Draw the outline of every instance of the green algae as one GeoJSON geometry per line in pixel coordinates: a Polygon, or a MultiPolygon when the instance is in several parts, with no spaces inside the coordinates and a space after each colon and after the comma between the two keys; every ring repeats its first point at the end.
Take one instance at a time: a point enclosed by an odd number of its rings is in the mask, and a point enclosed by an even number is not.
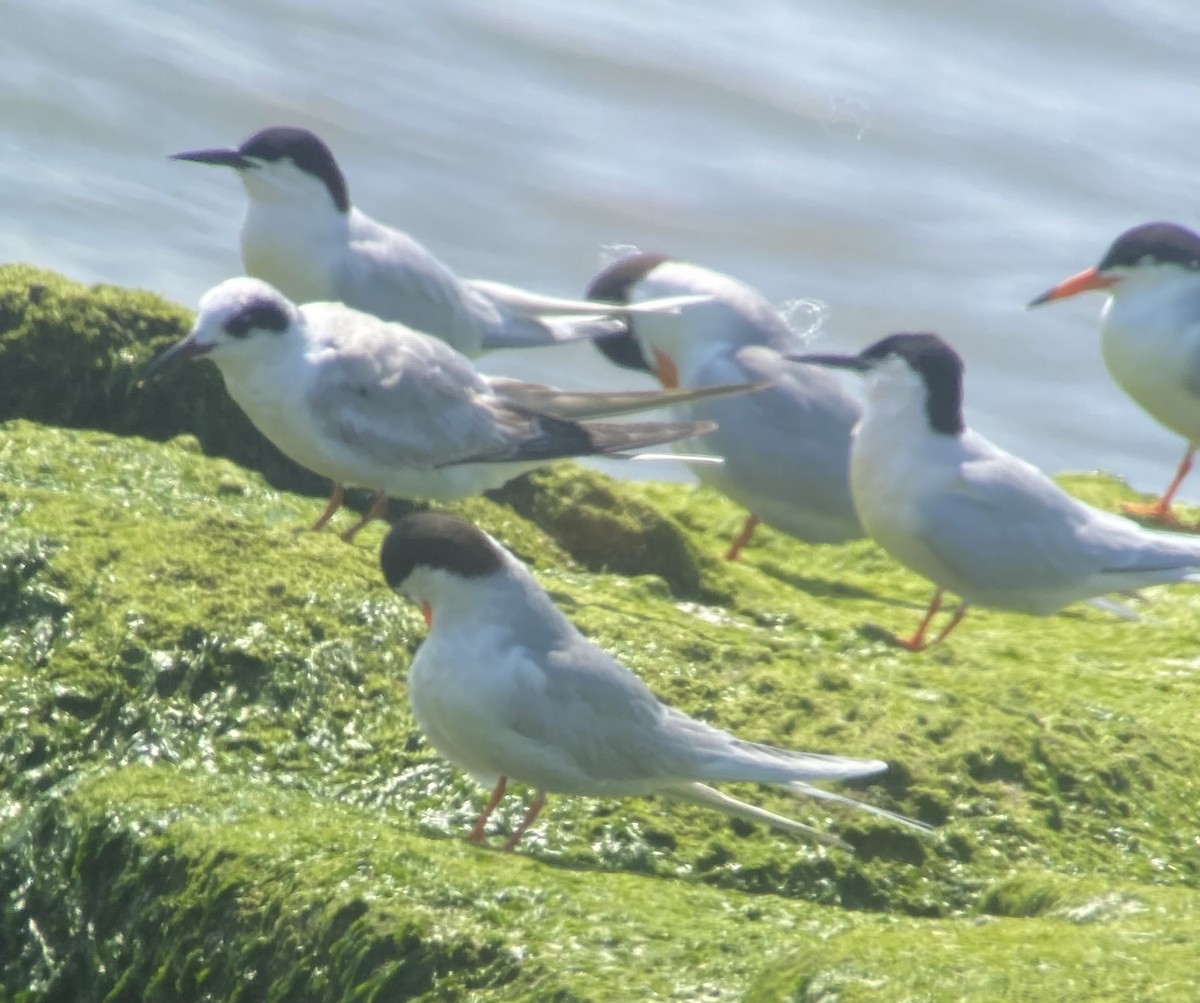
{"type": "MultiPolygon", "coordinates": [[[[888,759],[890,774],[850,793],[939,826],[927,841],[878,820],[749,786],[733,793],[840,833],[857,852],[826,850],[686,805],[555,798],[519,855],[484,852],[462,842],[481,792],[424,746],[406,704],[402,677],[423,630],[419,616],[384,589],[375,560],[384,527],[370,526],[351,547],[331,533],[303,533],[320,503],[274,489],[260,473],[215,457],[199,429],[165,443],[135,436],[129,412],[135,367],[187,323],[176,311],[175,325],[130,348],[129,379],[78,375],[124,389],[92,414],[82,405],[0,423],[0,999],[702,999],[1190,999],[1196,926],[1195,887],[1200,881],[1195,590],[1151,589],[1135,624],[1081,606],[1047,620],[974,610],[947,645],[916,656],[888,646],[882,632],[914,624],[930,591],[867,542],[813,549],[763,528],[736,566],[717,559],[742,514],[708,490],[674,485],[618,484],[566,464],[454,508],[514,548],[580,627],[638,671],[665,700],[755,740],[888,759]]],[[[122,302],[117,291],[84,291],[39,272],[40,303],[79,298],[81,315],[126,331],[119,308],[92,310],[88,296],[122,302]]],[[[1109,507],[1132,494],[1112,478],[1073,474],[1070,490],[1109,507]]],[[[47,323],[5,298],[0,275],[0,329],[32,338],[47,323]]],[[[497,814],[495,840],[521,817],[516,797],[497,814]]],[[[138,293],[129,309],[160,309],[138,293]]]]}
{"type": "Polygon", "coordinates": [[[1194,967],[1198,904],[1193,890],[1060,881],[1060,904],[1044,916],[1018,920],[981,917],[972,922],[903,923],[884,928],[874,924],[862,924],[795,951],[791,958],[771,964],[744,995],[747,1002],[832,1000],[853,1003],[881,1000],[957,1000],[970,1003],[1016,1000],[1050,1000],[1066,1003],[1124,1003],[1128,1001],[1188,1001],[1196,998],[1194,967]]]}
{"type": "Polygon", "coordinates": [[[194,365],[142,385],[140,375],[152,357],[187,334],[191,321],[190,313],[150,292],[127,290],[107,285],[84,286],[51,272],[22,264],[0,265],[0,419],[23,418],[58,425],[99,429],[162,440],[187,432],[195,436],[206,454],[226,457],[264,473],[272,484],[319,495],[329,483],[292,462],[265,439],[226,395],[220,376],[212,365],[194,365]]]}
{"type": "MultiPolygon", "coordinates": [[[[586,571],[534,525],[498,503],[475,499],[460,509],[530,559],[567,613],[674,703],[755,739],[888,758],[892,773],[857,795],[941,826],[929,841],[877,821],[751,788],[737,793],[838,830],[859,852],[829,851],[683,805],[556,798],[526,848],[514,858],[475,850],[461,842],[480,793],[422,744],[403,697],[404,666],[420,638],[420,618],[384,590],[375,563],[382,526],[347,547],[333,533],[303,533],[314,502],[285,494],[184,438],[168,444],[13,421],[0,426],[0,650],[15,653],[0,669],[0,763],[8,821],[0,866],[5,942],[16,946],[0,977],[14,999],[700,998],[709,990],[761,998],[845,998],[892,978],[908,998],[1071,998],[1064,982],[1042,996],[1022,977],[1043,941],[1075,945],[1045,952],[1045,966],[1100,965],[1087,991],[1137,989],[1115,943],[1137,943],[1156,923],[1194,932],[1194,913],[1174,906],[1197,884],[1194,594],[1158,589],[1142,623],[1111,620],[1091,611],[1044,620],[983,613],[932,658],[894,651],[863,624],[917,613],[925,586],[871,558],[869,544],[813,549],[778,538],[757,543],[729,573],[734,602],[711,606],[680,600],[659,578],[586,571]],[[1058,914],[1111,893],[1148,905],[1078,924],[1058,914]],[[900,977],[931,935],[954,946],[955,963],[900,977]],[[783,584],[783,573],[843,585],[840,599],[783,584]],[[82,990],[100,964],[113,978],[82,990]]],[[[737,512],[704,489],[634,485],[609,489],[671,513],[705,566],[737,512]]],[[[1142,968],[1169,988],[1185,958],[1165,945],[1142,968]]],[[[500,812],[496,838],[520,817],[516,800],[500,812]]]]}

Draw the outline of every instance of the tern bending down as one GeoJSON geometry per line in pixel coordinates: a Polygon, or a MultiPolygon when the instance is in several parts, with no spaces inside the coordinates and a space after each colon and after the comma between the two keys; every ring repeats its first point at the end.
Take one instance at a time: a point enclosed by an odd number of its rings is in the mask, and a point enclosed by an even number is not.
{"type": "Polygon", "coordinates": [[[722,465],[694,468],[696,478],[750,510],[744,525],[724,556],[736,560],[760,521],[809,543],[839,543],[864,535],[852,500],[849,479],[850,435],[862,409],[829,372],[785,358],[804,346],[780,312],[753,288],[718,272],[656,254],[640,253],[616,261],[594,279],[586,295],[625,304],[698,294],[705,299],[672,315],[636,315],[625,318],[626,332],[597,339],[597,347],[618,366],[651,370],[665,387],[699,388],[735,382],[766,381],[766,388],[751,396],[683,402],[672,407],[672,417],[683,420],[711,420],[718,426],[697,440],[696,449],[722,457],[722,465]]]}

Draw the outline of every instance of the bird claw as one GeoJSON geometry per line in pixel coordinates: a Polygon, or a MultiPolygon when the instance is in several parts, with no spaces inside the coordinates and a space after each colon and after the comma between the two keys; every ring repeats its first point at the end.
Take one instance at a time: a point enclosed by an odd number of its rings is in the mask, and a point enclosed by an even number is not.
{"type": "Polygon", "coordinates": [[[1200,524],[1194,525],[1187,525],[1180,521],[1169,504],[1164,505],[1161,500],[1151,503],[1130,502],[1122,504],[1122,511],[1127,515],[1148,523],[1170,529],[1192,532],[1200,531],[1200,524]]]}

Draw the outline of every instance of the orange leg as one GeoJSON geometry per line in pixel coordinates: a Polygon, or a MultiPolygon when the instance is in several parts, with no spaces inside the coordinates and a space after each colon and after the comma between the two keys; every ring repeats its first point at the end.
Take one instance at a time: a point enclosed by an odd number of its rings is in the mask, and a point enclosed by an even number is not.
{"type": "Polygon", "coordinates": [[[1171,511],[1171,503],[1174,495],[1192,468],[1196,447],[1189,445],[1173,479],[1160,499],[1153,503],[1127,503],[1122,507],[1126,513],[1147,519],[1165,526],[1179,527],[1180,523],[1171,511]]]}
{"type": "Polygon", "coordinates": [[[513,832],[502,848],[505,851],[512,851],[525,833],[537,818],[545,804],[546,794],[545,790],[538,789],[522,821],[513,832]]]}
{"type": "Polygon", "coordinates": [[[341,484],[333,481],[331,496],[323,513],[309,529],[313,532],[322,530],[343,504],[344,496],[344,491],[341,484]]]}
{"type": "MultiPolygon", "coordinates": [[[[943,600],[943,590],[939,588],[935,593],[926,612],[914,633],[908,638],[893,637],[893,643],[907,650],[916,652],[924,650],[927,646],[924,637],[932,620],[942,606],[943,600]]],[[[939,641],[944,634],[939,636],[939,641]]]]}
{"type": "Polygon", "coordinates": [[[484,829],[487,821],[502,799],[505,794],[507,779],[504,775],[500,777],[487,803],[475,822],[467,838],[469,842],[478,843],[484,839],[484,829]]]}
{"type": "Polygon", "coordinates": [[[387,508],[387,497],[383,491],[377,491],[373,496],[370,506],[359,522],[341,534],[341,538],[346,542],[352,542],[357,533],[374,520],[383,516],[387,508]]]}
{"type": "Polygon", "coordinates": [[[741,531],[733,541],[723,558],[730,561],[737,560],[742,549],[748,544],[761,520],[751,512],[747,517],[741,531]]]}
{"type": "Polygon", "coordinates": [[[958,606],[949,622],[930,644],[931,645],[937,644],[943,641],[957,626],[965,616],[969,605],[964,601],[958,606]]]}

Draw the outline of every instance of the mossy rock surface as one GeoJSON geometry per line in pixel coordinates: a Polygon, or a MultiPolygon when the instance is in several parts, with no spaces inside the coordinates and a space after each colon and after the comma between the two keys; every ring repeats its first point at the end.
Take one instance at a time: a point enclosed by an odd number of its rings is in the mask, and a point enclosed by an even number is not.
{"type": "MultiPolygon", "coordinates": [[[[763,529],[735,566],[716,560],[743,514],[705,488],[617,483],[567,465],[455,508],[518,552],[578,626],[640,673],[664,699],[753,740],[888,760],[889,775],[846,792],[939,826],[928,840],[872,818],[749,786],[731,792],[842,835],[857,852],[824,849],[700,809],[656,800],[554,799],[517,855],[473,848],[462,839],[483,795],[420,739],[404,696],[405,669],[424,632],[420,617],[385,589],[376,563],[381,524],[346,546],[334,533],[305,533],[321,501],[276,489],[258,472],[214,456],[198,437],[140,425],[136,371],[187,327],[187,315],[146,295],[78,288],[52,275],[0,269],[0,383],[32,339],[56,345],[39,310],[53,293],[81,317],[110,318],[112,341],[95,344],[96,365],[69,367],[77,404],[56,410],[34,393],[0,404],[0,654],[0,1000],[1074,1000],[1194,1000],[1200,817],[1199,591],[1186,587],[1148,590],[1141,621],[1129,623],[1082,606],[1046,620],[974,611],[945,646],[917,656],[889,647],[880,630],[910,628],[930,591],[867,542],[816,549],[763,529]],[[623,565],[590,537],[607,519],[653,544],[623,565]],[[163,323],[132,344],[125,312],[163,323]],[[568,498],[596,512],[574,520],[568,498]]],[[[1073,476],[1066,485],[1095,504],[1114,505],[1130,492],[1109,477],[1073,476]]],[[[192,393],[213,393],[208,413],[234,413],[196,365],[172,389],[185,413],[192,393]]],[[[493,822],[497,842],[523,812],[515,797],[493,822]]]]}

